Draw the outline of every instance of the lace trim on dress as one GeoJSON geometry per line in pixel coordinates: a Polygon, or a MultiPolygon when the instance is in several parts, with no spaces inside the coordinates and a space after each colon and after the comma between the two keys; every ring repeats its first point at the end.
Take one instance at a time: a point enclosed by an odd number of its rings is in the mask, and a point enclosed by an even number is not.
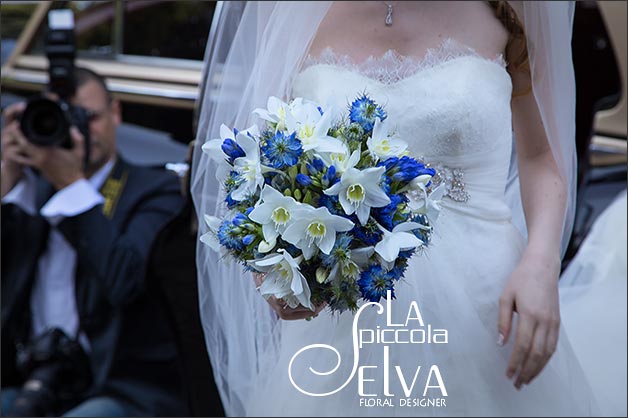
{"type": "Polygon", "coordinates": [[[473,56],[497,64],[504,68],[508,66],[502,54],[498,54],[495,58],[491,59],[477,53],[474,49],[451,38],[446,38],[437,47],[429,48],[422,58],[402,55],[395,50],[390,49],[381,56],[371,56],[361,63],[357,63],[348,55],[336,53],[331,47],[324,48],[318,57],[308,55],[305,60],[303,70],[314,65],[332,65],[348,69],[385,84],[394,84],[417,73],[455,59],[466,56],[473,56]]]}

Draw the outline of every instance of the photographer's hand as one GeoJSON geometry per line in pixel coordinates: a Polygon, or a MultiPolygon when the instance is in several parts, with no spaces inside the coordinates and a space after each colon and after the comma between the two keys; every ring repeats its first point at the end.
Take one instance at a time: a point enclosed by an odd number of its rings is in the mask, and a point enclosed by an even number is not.
{"type": "Polygon", "coordinates": [[[23,176],[23,172],[22,149],[21,144],[26,141],[20,130],[17,117],[26,107],[26,103],[17,103],[6,108],[3,113],[4,123],[4,128],[1,133],[1,150],[2,160],[0,177],[1,189],[1,197],[4,197],[20,180],[23,176]]]}
{"type": "Polygon", "coordinates": [[[70,129],[73,145],[72,149],[68,149],[57,147],[45,147],[33,145],[25,140],[24,151],[26,158],[21,160],[23,164],[38,169],[45,178],[54,186],[56,190],[60,190],[80,179],[85,178],[83,168],[85,148],[83,136],[75,126],[70,129]]]}

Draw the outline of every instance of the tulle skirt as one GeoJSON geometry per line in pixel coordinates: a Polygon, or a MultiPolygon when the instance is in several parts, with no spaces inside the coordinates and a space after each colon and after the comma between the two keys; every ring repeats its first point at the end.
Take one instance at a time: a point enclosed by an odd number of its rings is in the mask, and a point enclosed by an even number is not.
{"type": "Polygon", "coordinates": [[[563,415],[584,416],[595,414],[597,410],[595,398],[562,327],[556,352],[538,377],[518,392],[505,376],[514,341],[514,332],[507,344],[501,348],[497,343],[498,300],[505,283],[519,260],[525,245],[523,238],[506,216],[487,219],[465,213],[463,207],[453,204],[443,209],[436,223],[431,246],[414,256],[404,278],[395,287],[396,298],[389,305],[382,299],[382,308],[368,306],[362,312],[357,323],[357,342],[354,336],[354,316],[349,313],[333,316],[325,311],[311,321],[282,321],[281,350],[278,356],[269,355],[247,407],[247,415],[280,416],[395,416],[399,415],[422,416],[442,415],[505,416],[563,415]],[[328,345],[303,349],[311,344],[328,345]],[[334,392],[326,396],[311,395],[334,392]]]}

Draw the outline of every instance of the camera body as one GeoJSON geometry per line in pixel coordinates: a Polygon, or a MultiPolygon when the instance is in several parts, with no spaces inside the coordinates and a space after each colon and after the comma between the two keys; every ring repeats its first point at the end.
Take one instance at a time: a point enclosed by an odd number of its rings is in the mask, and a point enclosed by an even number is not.
{"type": "Polygon", "coordinates": [[[37,96],[29,100],[20,120],[21,129],[26,138],[35,145],[42,146],[57,146],[72,149],[72,141],[69,130],[71,126],[76,126],[85,138],[86,152],[86,162],[89,155],[89,111],[79,106],[72,105],[69,101],[76,91],[76,84],[74,76],[74,63],[76,52],[74,34],[74,21],[72,11],[67,9],[50,10],[48,17],[48,31],[46,36],[45,49],[49,63],[48,72],[49,76],[48,91],[55,94],[58,99],[53,100],[44,96],[37,96]]]}
{"type": "Polygon", "coordinates": [[[69,337],[60,328],[52,328],[26,345],[17,345],[16,367],[25,381],[8,411],[3,411],[6,416],[45,416],[60,413],[82,400],[86,392],[90,388],[92,381],[91,369],[89,359],[78,341],[69,337]]]}

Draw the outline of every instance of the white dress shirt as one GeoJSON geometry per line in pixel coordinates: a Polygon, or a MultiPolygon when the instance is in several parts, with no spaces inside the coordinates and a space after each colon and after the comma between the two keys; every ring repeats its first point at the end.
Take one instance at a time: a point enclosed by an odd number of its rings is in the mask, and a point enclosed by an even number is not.
{"type": "MultiPolygon", "coordinates": [[[[46,248],[43,254],[39,257],[35,280],[31,294],[30,305],[32,317],[31,328],[32,336],[36,336],[53,327],[62,328],[70,337],[76,337],[79,331],[79,322],[75,294],[75,276],[78,254],[56,227],[64,218],[79,215],[106,201],[98,191],[104,183],[113,167],[115,159],[112,159],[87,180],[81,179],[55,193],[40,210],[40,214],[48,221],[51,227],[46,248]]],[[[26,170],[24,178],[2,199],[2,203],[13,203],[33,217],[36,213],[36,177],[30,170],[26,170]]],[[[89,343],[82,333],[78,338],[85,349],[89,349],[89,343]]]]}

